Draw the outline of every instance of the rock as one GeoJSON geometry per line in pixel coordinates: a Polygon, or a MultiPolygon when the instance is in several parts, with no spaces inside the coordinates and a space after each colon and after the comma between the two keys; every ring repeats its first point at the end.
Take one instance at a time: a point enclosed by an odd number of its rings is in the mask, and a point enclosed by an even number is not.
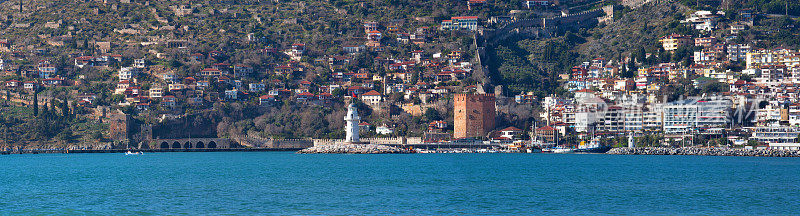
{"type": "Polygon", "coordinates": [[[405,149],[383,145],[367,144],[335,144],[331,145],[324,145],[316,146],[304,149],[297,152],[303,154],[404,154],[413,153],[411,150],[405,149]]]}
{"type": "Polygon", "coordinates": [[[625,147],[623,148],[614,148],[607,152],[607,154],[632,155],[694,155],[717,156],[746,156],[769,157],[800,157],[800,151],[787,150],[767,149],[760,150],[737,148],[704,148],[692,147],[676,148],[654,147],[639,147],[631,148],[625,147]]]}

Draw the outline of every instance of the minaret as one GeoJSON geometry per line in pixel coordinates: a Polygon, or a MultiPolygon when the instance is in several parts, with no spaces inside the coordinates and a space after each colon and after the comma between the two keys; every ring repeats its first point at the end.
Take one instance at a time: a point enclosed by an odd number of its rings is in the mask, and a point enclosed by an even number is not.
{"type": "Polygon", "coordinates": [[[355,104],[351,103],[348,107],[348,111],[344,119],[346,122],[345,128],[346,132],[346,136],[345,143],[356,143],[360,142],[359,137],[359,130],[360,118],[357,111],[355,104]]]}

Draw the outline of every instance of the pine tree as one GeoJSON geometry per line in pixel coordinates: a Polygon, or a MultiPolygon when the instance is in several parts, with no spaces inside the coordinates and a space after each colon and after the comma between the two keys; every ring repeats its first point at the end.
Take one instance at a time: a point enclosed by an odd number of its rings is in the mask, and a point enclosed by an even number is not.
{"type": "Polygon", "coordinates": [[[645,47],[640,47],[638,51],[637,52],[635,61],[639,63],[644,63],[645,61],[646,56],[646,52],[644,48],[645,47]]]}
{"type": "Polygon", "coordinates": [[[34,88],[33,103],[33,112],[34,116],[38,116],[38,93],[36,88],[34,88]]]}

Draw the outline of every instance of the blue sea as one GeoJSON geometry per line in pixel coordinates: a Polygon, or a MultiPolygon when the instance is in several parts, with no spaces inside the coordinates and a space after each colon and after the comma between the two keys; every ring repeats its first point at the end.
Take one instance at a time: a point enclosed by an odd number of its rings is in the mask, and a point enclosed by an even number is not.
{"type": "Polygon", "coordinates": [[[423,154],[401,155],[304,155],[287,152],[213,152],[209,153],[153,153],[137,156],[127,156],[123,154],[68,154],[0,155],[0,214],[47,215],[57,214],[106,215],[160,215],[164,214],[211,215],[227,214],[240,215],[454,215],[474,214],[497,215],[585,215],[610,214],[637,215],[759,215],[763,214],[794,215],[800,210],[800,158],[724,157],[694,156],[635,156],[588,154],[423,154]]]}

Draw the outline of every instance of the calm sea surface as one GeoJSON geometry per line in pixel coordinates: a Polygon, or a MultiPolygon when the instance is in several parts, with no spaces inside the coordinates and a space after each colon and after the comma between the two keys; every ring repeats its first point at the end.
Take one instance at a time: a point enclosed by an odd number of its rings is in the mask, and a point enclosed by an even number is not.
{"type": "Polygon", "coordinates": [[[162,214],[214,215],[221,214],[255,215],[270,214],[376,215],[395,214],[409,215],[460,214],[520,215],[525,214],[644,214],[648,215],[701,214],[747,215],[768,214],[800,214],[800,158],[671,156],[569,155],[543,154],[426,154],[404,155],[301,155],[288,152],[221,152],[217,153],[152,153],[139,156],[126,156],[122,154],[72,154],[0,155],[0,214],[95,214],[99,215],[162,214]]]}

